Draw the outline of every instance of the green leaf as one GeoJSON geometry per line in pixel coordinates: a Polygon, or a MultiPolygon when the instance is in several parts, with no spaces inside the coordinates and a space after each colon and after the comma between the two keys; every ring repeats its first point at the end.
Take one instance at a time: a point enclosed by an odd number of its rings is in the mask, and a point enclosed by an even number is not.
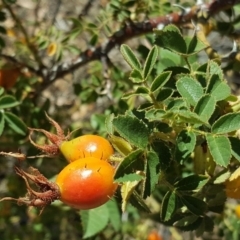
{"type": "MultiPolygon", "coordinates": [[[[188,74],[190,73],[189,69],[186,68],[181,66],[171,66],[167,67],[165,70],[164,68],[164,72],[166,71],[170,71],[172,72],[172,76],[175,76],[179,74],[188,74]]],[[[162,58],[162,53],[161,56],[162,58]]],[[[167,51],[166,49],[165,51],[167,51]]]]}
{"type": "Polygon", "coordinates": [[[5,91],[3,87],[0,86],[0,96],[4,94],[5,91]]]}
{"type": "Polygon", "coordinates": [[[195,72],[195,76],[196,80],[200,83],[203,88],[206,88],[207,84],[207,75],[208,74],[204,73],[195,72]]]}
{"type": "Polygon", "coordinates": [[[139,106],[137,110],[140,112],[144,112],[148,110],[153,108],[153,106],[154,108],[153,103],[149,102],[145,103],[144,103],[139,106]]]}
{"type": "Polygon", "coordinates": [[[114,148],[115,149],[116,149],[118,153],[119,153],[123,156],[126,156],[132,152],[132,150],[133,150],[131,145],[124,139],[118,136],[112,135],[109,136],[110,141],[114,148]]]}
{"type": "Polygon", "coordinates": [[[15,132],[21,135],[26,135],[27,132],[27,128],[24,122],[15,115],[14,114],[9,112],[5,112],[4,114],[4,118],[9,127],[13,129],[15,132]]]}
{"type": "Polygon", "coordinates": [[[220,172],[220,176],[218,173],[218,175],[213,178],[215,178],[213,182],[215,184],[220,184],[225,183],[227,179],[230,179],[228,178],[232,175],[231,174],[230,172],[220,172]]]}
{"type": "Polygon", "coordinates": [[[143,74],[144,79],[148,79],[147,78],[151,72],[157,60],[158,56],[158,47],[156,46],[154,46],[150,51],[148,54],[146,61],[144,65],[143,74]]]}
{"type": "Polygon", "coordinates": [[[186,54],[187,52],[187,47],[184,39],[180,32],[180,31],[175,25],[169,24],[169,25],[165,27],[162,31],[156,30],[154,32],[156,36],[155,39],[155,44],[163,48],[165,48],[171,51],[181,55],[182,54],[186,54]]]}
{"type": "Polygon", "coordinates": [[[107,133],[110,134],[110,138],[113,134],[114,132],[114,130],[113,126],[112,121],[114,118],[114,114],[112,114],[114,113],[110,114],[106,117],[105,122],[107,133]]]}
{"type": "Polygon", "coordinates": [[[126,157],[124,159],[118,166],[115,173],[114,179],[117,179],[124,176],[125,174],[129,174],[137,171],[138,170],[142,170],[144,169],[144,165],[142,157],[143,151],[144,150],[139,149],[134,151],[133,151],[126,157]]]}
{"type": "Polygon", "coordinates": [[[69,45],[69,46],[64,47],[70,52],[73,54],[80,54],[81,53],[79,48],[73,45],[69,45]]]}
{"type": "Polygon", "coordinates": [[[126,210],[127,203],[128,203],[131,198],[132,198],[136,199],[133,196],[133,194],[136,188],[139,184],[141,182],[137,181],[133,181],[131,182],[125,182],[121,183],[121,191],[120,189],[121,195],[121,206],[122,212],[125,212],[126,210]]]}
{"type": "Polygon", "coordinates": [[[175,211],[177,207],[177,199],[178,199],[175,193],[170,191],[168,191],[165,195],[163,199],[162,204],[160,216],[163,221],[167,221],[170,220],[175,211]]]}
{"type": "Polygon", "coordinates": [[[220,101],[225,99],[231,95],[231,90],[227,83],[219,78],[219,75],[215,74],[213,75],[212,75],[209,81],[207,88],[206,93],[208,93],[214,97],[216,101],[220,101]]]}
{"type": "Polygon", "coordinates": [[[113,119],[113,125],[116,131],[124,138],[129,142],[135,146],[137,147],[144,148],[148,145],[148,142],[149,132],[147,127],[142,121],[135,117],[125,116],[119,116],[113,119]]]}
{"type": "Polygon", "coordinates": [[[167,113],[164,110],[160,109],[151,109],[147,111],[146,112],[145,117],[150,121],[161,121],[162,117],[167,113]]]}
{"type": "Polygon", "coordinates": [[[100,207],[89,210],[81,210],[80,213],[82,222],[83,230],[83,239],[85,239],[93,236],[102,231],[107,225],[109,221],[109,212],[108,208],[106,204],[105,204],[101,206],[100,207]]]}
{"type": "Polygon", "coordinates": [[[230,114],[226,114],[218,119],[212,126],[212,133],[219,134],[224,134],[232,132],[237,130],[240,129],[240,113],[228,113],[230,114]]]}
{"type": "Polygon", "coordinates": [[[140,195],[135,191],[133,191],[133,193],[130,198],[129,201],[131,204],[139,210],[145,212],[149,213],[151,212],[149,208],[144,201],[140,195]]]}
{"type": "Polygon", "coordinates": [[[191,39],[191,40],[188,45],[188,49],[187,51],[188,55],[193,54],[195,54],[201,51],[206,48],[206,46],[203,42],[198,39],[196,35],[194,35],[191,39]]]}
{"type": "Polygon", "coordinates": [[[226,199],[227,200],[225,188],[224,189],[223,184],[213,184],[215,185],[211,185],[207,192],[208,192],[208,203],[209,211],[216,213],[221,214],[223,213],[224,207],[226,203],[226,199]]]}
{"type": "Polygon", "coordinates": [[[216,74],[216,76],[217,74],[220,80],[221,80],[225,79],[224,78],[223,72],[221,67],[216,61],[212,60],[211,59],[208,63],[208,72],[210,75],[211,76],[216,74]]]}
{"type": "Polygon", "coordinates": [[[195,107],[194,112],[199,115],[201,119],[203,119],[206,123],[209,120],[213,113],[215,109],[216,103],[214,97],[213,97],[209,95],[205,95],[203,96],[202,96],[195,107]]]}
{"type": "Polygon", "coordinates": [[[172,72],[171,71],[168,71],[164,72],[157,76],[153,81],[150,88],[151,92],[153,92],[157,91],[164,86],[171,77],[172,72]]]}
{"type": "Polygon", "coordinates": [[[182,202],[187,208],[190,212],[198,216],[203,216],[207,209],[207,204],[202,200],[192,196],[188,195],[184,195],[180,197],[182,202]]]}
{"type": "MultiPolygon", "coordinates": [[[[179,121],[192,124],[206,124],[207,126],[207,122],[206,122],[202,119],[195,113],[190,111],[184,110],[177,110],[173,111],[174,115],[175,113],[176,115],[179,119],[179,121]]],[[[167,115],[166,113],[166,115],[165,118],[167,115]]]]}
{"type": "Polygon", "coordinates": [[[117,178],[117,179],[114,181],[119,183],[123,182],[121,183],[125,182],[129,182],[138,181],[138,182],[142,180],[143,178],[144,177],[140,175],[135,173],[130,173],[132,174],[126,174],[122,177],[117,178]]]}
{"type": "Polygon", "coordinates": [[[215,162],[219,165],[225,167],[229,164],[231,157],[231,147],[229,139],[225,136],[215,136],[208,134],[206,138],[210,152],[215,162]]]}
{"type": "Polygon", "coordinates": [[[179,92],[183,98],[185,98],[186,101],[190,103],[190,105],[195,106],[203,94],[203,89],[201,85],[194,79],[188,76],[184,76],[177,81],[176,85],[179,92]]]}
{"type": "Polygon", "coordinates": [[[168,100],[169,102],[167,106],[167,110],[180,109],[178,108],[186,107],[186,102],[181,98],[172,98],[168,100]]]}
{"type": "Polygon", "coordinates": [[[152,101],[149,95],[149,90],[148,88],[143,86],[139,86],[134,92],[127,93],[123,95],[122,99],[126,99],[125,100],[135,96],[139,96],[144,97],[147,101],[151,102],[152,101]]]}
{"type": "MultiPolygon", "coordinates": [[[[182,65],[183,60],[181,56],[169,50],[162,48],[160,48],[160,53],[161,59],[158,63],[158,67],[156,69],[157,74],[159,74],[163,72],[164,71],[174,71],[174,75],[178,74],[184,68],[180,67],[178,67],[182,65]]],[[[189,69],[188,72],[189,74],[189,69]]]]}
{"type": "Polygon", "coordinates": [[[204,175],[190,175],[180,180],[173,185],[178,189],[176,190],[185,191],[189,191],[196,190],[201,188],[207,183],[208,179],[208,177],[204,175]]]}
{"type": "Polygon", "coordinates": [[[88,23],[87,26],[89,29],[98,30],[98,28],[95,24],[91,23],[88,23]]]}
{"type": "Polygon", "coordinates": [[[124,58],[127,62],[132,68],[137,70],[141,72],[141,65],[138,59],[133,52],[129,46],[125,44],[122,44],[120,48],[120,50],[124,58]]]}
{"type": "Polygon", "coordinates": [[[130,75],[129,79],[134,83],[139,83],[144,82],[144,80],[142,76],[140,71],[135,69],[133,69],[130,74],[130,75]]]}
{"type": "Polygon", "coordinates": [[[176,222],[174,223],[174,227],[178,228],[183,231],[193,231],[197,229],[200,225],[202,222],[202,218],[195,215],[190,215],[192,216],[188,216],[184,217],[176,222]]]}
{"type": "Polygon", "coordinates": [[[110,222],[112,225],[115,231],[119,231],[121,227],[121,215],[119,210],[118,205],[115,199],[114,198],[112,199],[106,203],[109,213],[109,218],[110,222]]]}
{"type": "Polygon", "coordinates": [[[174,121],[179,122],[194,124],[202,124],[209,125],[209,124],[199,117],[196,113],[183,109],[177,110],[179,109],[171,109],[171,111],[167,111],[165,115],[161,118],[166,119],[174,119],[174,121]]]}
{"type": "Polygon", "coordinates": [[[0,109],[9,108],[17,106],[21,103],[17,101],[13,96],[9,95],[5,95],[1,97],[0,98],[0,109]]]}
{"type": "Polygon", "coordinates": [[[145,95],[149,95],[149,89],[148,88],[143,86],[140,86],[136,89],[135,94],[136,95],[141,95],[141,96],[145,95]]]}
{"type": "Polygon", "coordinates": [[[157,129],[161,132],[165,133],[169,133],[172,132],[173,128],[167,123],[161,121],[157,121],[159,122],[156,122],[155,127],[157,129]]]}
{"type": "Polygon", "coordinates": [[[144,184],[144,192],[143,197],[145,198],[151,195],[151,194],[155,188],[158,181],[160,170],[160,164],[158,156],[155,152],[151,151],[150,151],[148,152],[147,153],[147,157],[146,155],[147,160],[146,176],[144,184]]]}
{"type": "Polygon", "coordinates": [[[71,31],[69,36],[65,37],[62,42],[62,43],[66,43],[65,44],[71,41],[76,39],[82,32],[83,31],[83,27],[82,24],[80,24],[76,25],[76,28],[71,31]]]}
{"type": "Polygon", "coordinates": [[[172,156],[170,148],[169,150],[169,145],[168,145],[164,142],[158,139],[155,139],[151,144],[153,149],[157,154],[159,159],[160,165],[160,169],[163,171],[167,169],[170,165],[172,160],[172,156]]]}
{"type": "Polygon", "coordinates": [[[189,132],[185,130],[182,130],[177,137],[176,141],[175,156],[175,160],[178,162],[183,163],[184,160],[188,159],[191,154],[194,150],[196,143],[196,136],[193,132],[189,132]]]}
{"type": "Polygon", "coordinates": [[[233,137],[229,137],[229,138],[231,145],[232,154],[239,162],[240,160],[240,139],[233,137]]]}
{"type": "Polygon", "coordinates": [[[169,88],[164,88],[160,90],[156,98],[156,99],[158,102],[162,102],[166,100],[173,95],[174,91],[173,89],[169,88]]]}
{"type": "MultiPolygon", "coordinates": [[[[99,36],[98,34],[93,34],[93,35],[90,40],[89,43],[91,46],[95,46],[97,44],[99,36]]],[[[79,50],[78,49],[78,51],[79,51],[79,50]]]]}
{"type": "Polygon", "coordinates": [[[0,137],[2,135],[5,125],[5,123],[4,116],[2,112],[0,112],[0,137]]]}

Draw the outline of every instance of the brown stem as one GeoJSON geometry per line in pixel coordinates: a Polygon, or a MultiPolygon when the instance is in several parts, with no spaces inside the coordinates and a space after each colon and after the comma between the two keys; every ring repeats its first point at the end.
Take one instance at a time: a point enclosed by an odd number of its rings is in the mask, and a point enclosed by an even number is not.
{"type": "Polygon", "coordinates": [[[102,57],[107,55],[113,48],[120,45],[126,41],[137,36],[149,33],[153,31],[153,29],[161,27],[162,28],[167,25],[172,23],[179,26],[190,22],[195,18],[197,18],[197,14],[203,9],[207,12],[209,16],[213,16],[223,10],[229,9],[240,2],[240,0],[232,0],[228,1],[222,0],[216,0],[209,4],[203,4],[193,7],[187,11],[178,12],[174,12],[170,14],[163,16],[150,19],[143,22],[131,22],[127,24],[122,28],[113,34],[105,45],[101,45],[94,49],[88,49],[80,54],[78,58],[68,63],[65,62],[55,67],[49,74],[49,78],[44,81],[42,86],[42,90],[49,86],[54,81],[59,78],[63,78],[67,74],[68,74],[86,64],[92,61],[98,60],[100,61],[102,57]]]}
{"type": "MultiPolygon", "coordinates": [[[[174,12],[170,14],[163,16],[157,17],[141,22],[131,22],[127,23],[121,29],[117,31],[111,36],[106,44],[100,45],[94,49],[88,49],[83,52],[75,59],[73,59],[69,62],[64,62],[47,69],[48,74],[44,75],[42,74],[44,67],[36,73],[43,78],[41,89],[38,90],[35,97],[42,91],[58,79],[62,78],[66,75],[83,66],[91,62],[96,60],[100,61],[105,56],[115,47],[120,45],[126,41],[137,36],[145,34],[152,32],[154,28],[162,28],[167,25],[171,23],[179,26],[191,22],[191,20],[196,19],[199,11],[205,11],[209,16],[213,16],[221,11],[232,8],[235,5],[240,3],[240,0],[215,0],[208,4],[201,4],[181,12],[174,12]]],[[[28,40],[28,45],[31,46],[31,44],[27,36],[27,34],[20,21],[16,18],[15,20],[19,25],[24,35],[25,33],[28,40]]],[[[11,14],[16,17],[14,13],[8,5],[7,7],[11,14]]],[[[41,62],[36,53],[35,58],[40,64],[41,62]]]]}

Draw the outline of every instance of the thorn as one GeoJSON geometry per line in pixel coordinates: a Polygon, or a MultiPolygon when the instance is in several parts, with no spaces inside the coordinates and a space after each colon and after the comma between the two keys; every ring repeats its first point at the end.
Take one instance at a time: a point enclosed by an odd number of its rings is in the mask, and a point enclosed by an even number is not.
{"type": "Polygon", "coordinates": [[[196,23],[192,20],[194,19],[191,19],[191,22],[194,28],[194,36],[196,33],[197,32],[201,30],[199,26],[195,24],[196,23]]]}
{"type": "Polygon", "coordinates": [[[222,61],[228,61],[230,57],[231,58],[233,55],[235,57],[238,52],[238,47],[236,42],[234,39],[233,44],[233,46],[231,51],[228,53],[222,56],[221,57],[222,61]]]}

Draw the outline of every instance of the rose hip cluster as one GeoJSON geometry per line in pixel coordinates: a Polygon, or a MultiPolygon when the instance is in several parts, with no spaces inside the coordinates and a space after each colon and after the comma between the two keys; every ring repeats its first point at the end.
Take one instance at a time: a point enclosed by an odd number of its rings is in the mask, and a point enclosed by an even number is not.
{"type": "Polygon", "coordinates": [[[48,116],[47,117],[50,122],[56,129],[56,134],[51,133],[43,129],[29,128],[30,132],[29,137],[31,143],[37,148],[44,152],[44,154],[50,157],[53,156],[57,156],[61,153],[69,163],[58,175],[55,182],[51,182],[46,178],[35,168],[30,168],[30,172],[24,172],[20,167],[15,167],[16,173],[24,179],[27,187],[27,193],[25,197],[21,197],[17,199],[8,197],[2,198],[0,201],[9,200],[15,200],[19,204],[23,204],[36,207],[43,209],[52,202],[58,199],[70,206],[77,209],[88,209],[95,208],[107,202],[114,194],[117,188],[117,184],[114,181],[114,177],[115,169],[110,162],[110,156],[113,155],[114,151],[108,140],[96,135],[84,135],[71,140],[69,140],[70,134],[69,132],[66,136],[58,123],[48,116]],[[42,132],[52,144],[39,145],[32,140],[32,136],[33,132],[42,132]],[[29,181],[35,184],[35,190],[30,186],[29,181]]]}

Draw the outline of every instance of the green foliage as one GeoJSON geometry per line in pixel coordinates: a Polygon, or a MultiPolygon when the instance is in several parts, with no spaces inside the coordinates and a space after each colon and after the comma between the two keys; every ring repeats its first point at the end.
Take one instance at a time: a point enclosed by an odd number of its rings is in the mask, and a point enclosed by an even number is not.
{"type": "Polygon", "coordinates": [[[191,38],[188,37],[184,38],[181,33],[179,29],[174,25],[169,25],[162,30],[163,31],[156,30],[155,32],[156,34],[155,43],[159,46],[169,50],[182,56],[189,56],[193,54],[195,54],[202,50],[206,47],[205,44],[200,41],[195,35],[191,38]]]}
{"type": "Polygon", "coordinates": [[[141,70],[141,65],[138,59],[133,52],[130,47],[126,45],[122,45],[120,51],[121,49],[121,52],[123,56],[126,61],[130,66],[134,70],[139,70],[137,71],[141,70]]]}
{"type": "Polygon", "coordinates": [[[93,236],[104,229],[110,221],[114,227],[115,231],[119,230],[121,222],[120,217],[120,213],[117,208],[115,201],[109,201],[109,202],[97,208],[90,210],[84,210],[80,211],[81,219],[82,219],[83,229],[84,232],[83,239],[93,236]]]}
{"type": "Polygon", "coordinates": [[[10,95],[4,94],[4,90],[5,89],[1,88],[0,105],[1,116],[0,125],[0,135],[2,134],[5,127],[5,124],[18,134],[25,136],[27,133],[27,127],[23,121],[17,116],[13,113],[8,111],[5,111],[9,109],[20,105],[21,103],[16,100],[16,98],[10,95]]]}
{"type": "Polygon", "coordinates": [[[175,156],[175,160],[182,163],[187,159],[188,159],[190,155],[193,151],[195,147],[196,143],[196,137],[195,133],[191,132],[187,132],[186,130],[182,130],[177,137],[176,142],[175,156]]]}
{"type": "Polygon", "coordinates": [[[176,210],[178,201],[178,197],[177,196],[174,192],[168,191],[164,197],[163,199],[161,211],[161,218],[163,221],[167,221],[171,219],[172,216],[176,210]]]}
{"type": "Polygon", "coordinates": [[[117,118],[113,119],[113,126],[116,131],[123,137],[126,139],[133,145],[140,148],[144,148],[147,146],[148,142],[148,134],[149,136],[148,130],[145,124],[140,120],[136,117],[128,116],[118,116],[117,118]],[[138,136],[136,136],[136,131],[138,134],[138,136]]]}
{"type": "Polygon", "coordinates": [[[200,83],[197,82],[194,78],[188,77],[183,77],[179,79],[176,84],[178,91],[181,95],[186,101],[187,102],[193,106],[195,106],[203,94],[203,89],[200,83]]]}
{"type": "MultiPolygon", "coordinates": [[[[112,119],[113,130],[131,144],[135,150],[124,158],[118,167],[115,177],[118,182],[126,183],[137,180],[138,188],[134,187],[139,194],[144,199],[155,191],[156,186],[162,184],[169,188],[162,200],[162,205],[160,214],[162,221],[172,221],[180,211],[182,216],[173,224],[185,231],[189,230],[208,231],[204,223],[207,217],[208,204],[218,200],[204,198],[204,194],[200,194],[211,182],[211,178],[207,173],[212,175],[216,166],[227,168],[233,155],[238,159],[237,139],[231,136],[240,128],[239,113],[229,109],[220,113],[217,109],[227,105],[230,89],[218,64],[211,60],[196,69],[194,65],[190,63],[190,57],[206,47],[195,34],[192,38],[182,36],[180,30],[173,25],[169,25],[161,31],[155,31],[155,42],[158,46],[176,54],[183,58],[182,66],[174,69],[168,68],[157,74],[153,69],[158,69],[158,51],[156,45],[150,50],[142,67],[135,53],[130,47],[123,45],[121,51],[125,59],[132,68],[129,80],[137,86],[135,91],[124,95],[124,99],[144,97],[145,101],[137,106],[137,112],[126,112],[125,116],[117,116],[112,119]],[[202,172],[207,175],[192,175],[184,177],[180,171],[172,180],[173,166],[185,165],[190,161],[193,166],[202,164],[202,172]],[[207,144],[210,153],[204,155],[204,148],[202,154],[196,157],[193,163],[195,148],[204,142],[207,144]],[[170,154],[167,161],[162,160],[161,152],[156,145],[165,142],[164,146],[170,154]],[[134,172],[142,172],[143,180],[130,178],[134,172]],[[164,90],[170,92],[164,94],[164,90]],[[156,144],[150,144],[157,140],[156,144]],[[162,130],[161,125],[165,127],[162,130]]],[[[133,190],[129,189],[130,196],[133,190]]]]}
{"type": "Polygon", "coordinates": [[[190,175],[180,180],[173,185],[178,189],[176,190],[184,191],[188,191],[201,189],[207,182],[208,180],[207,176],[203,175],[190,175]]]}

